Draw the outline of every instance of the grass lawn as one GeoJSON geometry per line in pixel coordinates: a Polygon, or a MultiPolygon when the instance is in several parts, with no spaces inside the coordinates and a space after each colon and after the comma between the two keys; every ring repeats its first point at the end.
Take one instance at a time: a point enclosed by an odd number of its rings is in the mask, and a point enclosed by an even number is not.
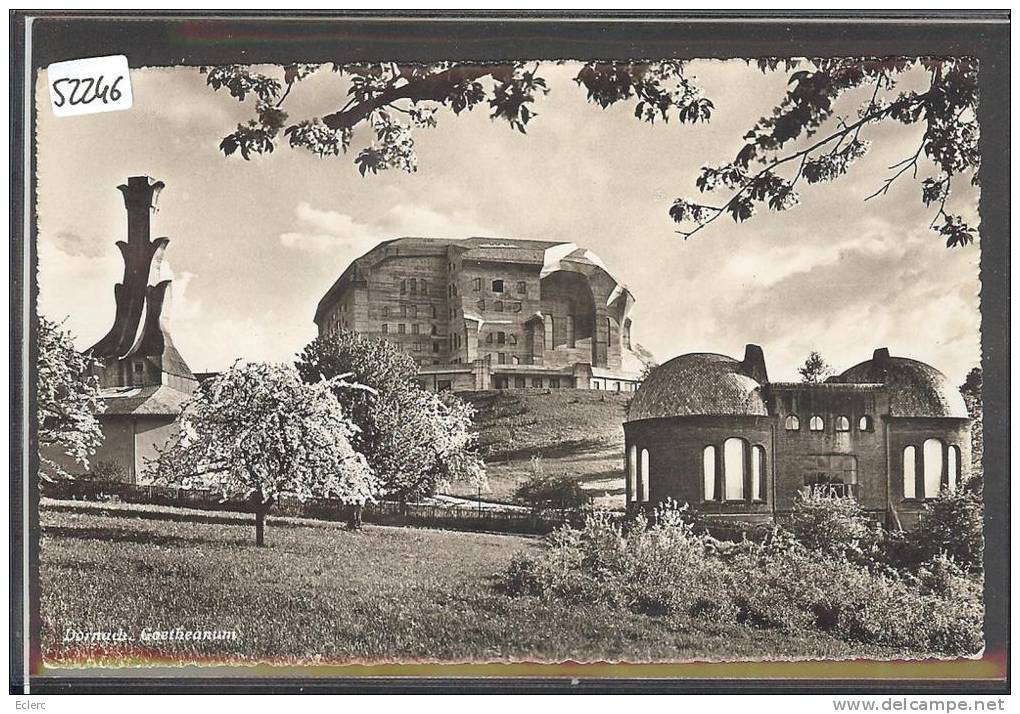
{"type": "Polygon", "coordinates": [[[583,607],[501,594],[493,579],[516,550],[541,547],[541,541],[525,537],[371,526],[352,533],[333,523],[269,521],[266,548],[255,548],[251,524],[165,520],[172,513],[154,514],[159,520],[111,508],[62,511],[42,507],[41,580],[42,650],[50,665],[128,662],[136,659],[204,662],[250,660],[282,662],[515,661],[670,661],[772,657],[892,657],[895,650],[848,644],[824,635],[791,635],[734,625],[699,624],[697,629],[672,630],[660,619],[594,605],[583,607]],[[74,645],[61,642],[67,627],[85,631],[124,631],[137,639],[143,629],[173,629],[236,630],[237,641],[183,642],[154,644],[74,645]]]}
{"type": "MultiPolygon", "coordinates": [[[[513,500],[514,490],[532,474],[532,456],[542,455],[544,471],[549,474],[568,474],[576,477],[584,488],[591,492],[598,506],[616,509],[624,505],[623,457],[624,451],[623,424],[631,394],[591,390],[562,389],[554,390],[523,390],[469,392],[458,394],[474,406],[479,448],[486,461],[490,490],[484,495],[487,499],[507,502],[513,500]]],[[[451,491],[457,495],[472,497],[477,494],[469,488],[455,485],[451,491]]]]}

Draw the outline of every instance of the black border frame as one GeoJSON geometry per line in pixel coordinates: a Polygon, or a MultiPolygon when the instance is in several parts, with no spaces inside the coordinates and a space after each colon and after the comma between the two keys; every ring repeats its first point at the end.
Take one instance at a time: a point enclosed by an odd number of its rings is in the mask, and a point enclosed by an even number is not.
{"type": "MultiPolygon", "coordinates": [[[[342,45],[345,61],[382,59],[408,61],[578,58],[725,57],[857,55],[967,55],[979,58],[982,99],[978,110],[982,130],[981,259],[982,364],[984,375],[985,472],[1001,478],[986,480],[986,651],[1009,654],[1009,351],[1009,101],[1009,11],[701,12],[461,12],[457,11],[255,12],[76,12],[16,10],[11,12],[11,373],[11,693],[24,693],[23,608],[29,607],[34,632],[38,625],[37,578],[38,528],[35,448],[25,464],[22,447],[35,445],[34,427],[25,421],[34,398],[34,383],[25,382],[25,371],[34,361],[35,285],[23,281],[30,246],[36,241],[34,220],[29,237],[22,231],[27,210],[35,211],[34,154],[24,155],[26,131],[34,131],[35,109],[24,105],[24,76],[55,61],[124,52],[132,66],[237,62],[242,54],[244,62],[332,61],[342,45]],[[29,603],[24,602],[21,591],[26,573],[21,556],[26,536],[31,551],[29,603]],[[29,487],[29,531],[22,530],[25,488],[29,487]],[[29,298],[31,325],[20,319],[29,298]],[[31,67],[26,66],[28,40],[32,48],[31,67]],[[31,206],[21,200],[28,185],[31,206]]],[[[293,678],[218,678],[30,677],[31,693],[71,693],[466,692],[815,693],[892,694],[1009,693],[1009,659],[1006,676],[1002,681],[776,680],[585,679],[543,678],[499,679],[355,678],[336,680],[293,678]]]]}

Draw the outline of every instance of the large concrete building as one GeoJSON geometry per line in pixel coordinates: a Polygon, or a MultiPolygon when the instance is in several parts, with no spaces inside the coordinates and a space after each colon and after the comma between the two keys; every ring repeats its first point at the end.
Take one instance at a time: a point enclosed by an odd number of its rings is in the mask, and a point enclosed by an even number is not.
{"type": "Polygon", "coordinates": [[[791,510],[799,493],[810,491],[856,498],[864,508],[893,525],[912,526],[925,501],[970,476],[970,421],[962,396],[940,371],[919,361],[889,355],[888,349],[877,349],[871,358],[822,383],[769,383],[762,348],[748,344],[742,360],[716,354],[687,354],[669,361],[652,372],[633,398],[625,428],[628,507],[634,508],[671,498],[694,505],[700,512],[724,518],[761,521],[791,510]]]}
{"type": "MultiPolygon", "coordinates": [[[[89,351],[100,363],[98,374],[105,411],[98,417],[105,438],[91,460],[92,469],[99,467],[108,472],[113,466],[119,477],[133,483],[143,479],[147,463],[177,430],[175,421],[199,383],[174,345],[169,332],[169,309],[172,282],[163,257],[170,240],[165,237],[150,239],[151,218],[155,199],[164,184],[144,176],[134,176],[120,186],[127,214],[127,241],[116,242],[124,261],[124,277],[114,288],[116,306],[113,327],[89,351]]],[[[66,463],[64,467],[73,472],[81,466],[66,463]]]]}
{"type": "Polygon", "coordinates": [[[320,336],[345,329],[397,343],[416,358],[421,384],[435,391],[528,388],[570,388],[633,391],[639,383],[643,364],[631,342],[631,293],[611,275],[597,255],[572,243],[482,238],[447,240],[405,237],[384,242],[351,263],[320,301],[314,317],[320,336]]]}

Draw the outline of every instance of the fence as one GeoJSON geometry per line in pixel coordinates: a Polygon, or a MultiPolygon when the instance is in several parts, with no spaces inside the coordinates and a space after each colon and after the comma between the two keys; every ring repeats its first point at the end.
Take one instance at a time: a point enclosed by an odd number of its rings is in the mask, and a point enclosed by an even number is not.
{"type": "MultiPolygon", "coordinates": [[[[583,519],[579,513],[568,511],[546,511],[538,513],[519,509],[502,509],[489,503],[483,508],[466,505],[452,505],[429,503],[405,503],[382,501],[365,505],[362,514],[363,522],[386,525],[429,527],[471,531],[487,531],[526,534],[546,534],[565,524],[580,526],[583,519]]],[[[224,501],[213,491],[154,485],[137,485],[120,482],[105,482],[89,480],[45,484],[42,495],[60,499],[95,501],[117,501],[127,503],[158,505],[204,510],[249,513],[253,510],[251,504],[240,500],[224,501]]],[[[351,506],[340,501],[329,499],[307,499],[303,501],[293,496],[283,495],[276,501],[269,516],[289,516],[331,521],[348,521],[351,515],[351,506]]]]}

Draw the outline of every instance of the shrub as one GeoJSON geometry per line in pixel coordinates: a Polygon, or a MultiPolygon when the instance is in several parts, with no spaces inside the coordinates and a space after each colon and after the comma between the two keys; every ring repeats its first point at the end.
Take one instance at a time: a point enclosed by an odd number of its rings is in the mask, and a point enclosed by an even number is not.
{"type": "Polygon", "coordinates": [[[873,553],[878,541],[878,531],[864,513],[856,499],[849,497],[836,498],[812,493],[802,494],[798,498],[789,519],[789,528],[800,543],[810,550],[817,550],[839,556],[868,556],[873,553]]]}
{"type": "Polygon", "coordinates": [[[550,475],[545,472],[541,456],[532,456],[531,467],[531,475],[517,487],[515,494],[516,499],[531,506],[536,511],[552,508],[563,510],[577,510],[589,502],[590,497],[575,478],[565,474],[550,475]]]}
{"type": "Polygon", "coordinates": [[[673,628],[685,628],[698,618],[792,631],[821,630],[846,640],[909,648],[921,653],[972,654],[981,647],[982,602],[980,581],[964,571],[950,556],[941,555],[921,565],[914,574],[902,574],[891,568],[854,560],[860,551],[848,546],[876,535],[870,525],[862,531],[856,510],[843,503],[830,508],[828,504],[811,504],[800,512],[810,515],[794,522],[801,532],[815,535],[809,546],[797,540],[793,532],[776,525],[758,541],[723,542],[695,529],[686,510],[670,503],[659,506],[651,518],[639,515],[626,526],[605,512],[592,512],[581,529],[564,527],[549,536],[544,552],[517,556],[503,573],[503,585],[509,593],[569,598],[581,602],[598,601],[635,612],[664,617],[673,628]],[[830,540],[821,538],[820,523],[843,524],[830,540]]]}
{"type": "Polygon", "coordinates": [[[983,507],[981,496],[967,489],[960,488],[953,490],[945,490],[937,498],[926,503],[917,528],[912,533],[912,539],[922,558],[931,558],[941,553],[946,553],[959,565],[975,571],[981,570],[983,562],[983,507]]]}

